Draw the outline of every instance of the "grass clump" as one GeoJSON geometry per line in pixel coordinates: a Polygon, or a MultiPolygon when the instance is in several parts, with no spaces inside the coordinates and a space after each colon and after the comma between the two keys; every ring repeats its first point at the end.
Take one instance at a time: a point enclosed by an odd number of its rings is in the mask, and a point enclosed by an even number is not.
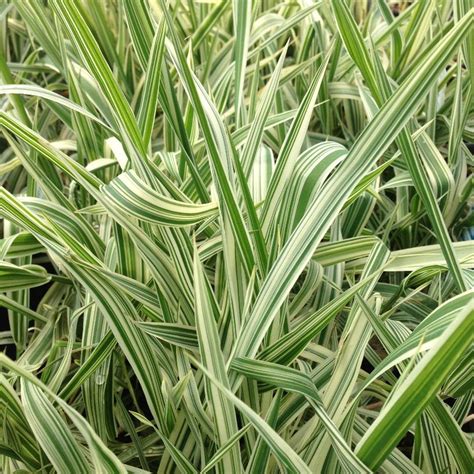
{"type": "Polygon", "coordinates": [[[472,224],[472,91],[474,75],[474,12],[469,1],[364,2],[339,0],[329,2],[110,0],[16,0],[0,3],[0,127],[2,136],[0,160],[0,303],[4,352],[0,354],[0,471],[5,472],[161,472],[274,473],[473,472],[473,463],[467,430],[473,387],[470,352],[474,310],[472,224]]]}

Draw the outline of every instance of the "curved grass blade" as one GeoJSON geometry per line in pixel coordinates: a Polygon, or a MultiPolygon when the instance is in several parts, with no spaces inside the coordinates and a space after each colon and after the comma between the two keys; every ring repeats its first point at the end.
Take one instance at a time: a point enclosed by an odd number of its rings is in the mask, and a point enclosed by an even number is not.
{"type": "Polygon", "coordinates": [[[101,191],[122,211],[148,222],[169,226],[186,226],[194,224],[217,215],[217,204],[212,203],[204,204],[196,204],[189,202],[181,202],[170,198],[157,192],[142,181],[133,171],[129,171],[120,175],[105,186],[101,186],[101,191]]]}

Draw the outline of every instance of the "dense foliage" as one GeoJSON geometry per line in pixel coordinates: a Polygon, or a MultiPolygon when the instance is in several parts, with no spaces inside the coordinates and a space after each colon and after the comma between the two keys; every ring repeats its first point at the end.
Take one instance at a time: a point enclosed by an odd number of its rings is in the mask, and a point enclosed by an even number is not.
{"type": "Polygon", "coordinates": [[[471,0],[364,1],[264,0],[17,0],[0,2],[0,301],[2,322],[0,364],[0,472],[126,473],[130,472],[307,473],[474,473],[469,424],[473,389],[472,344],[474,317],[474,247],[469,240],[472,230],[472,156],[468,148],[474,140],[474,11],[471,0]]]}

